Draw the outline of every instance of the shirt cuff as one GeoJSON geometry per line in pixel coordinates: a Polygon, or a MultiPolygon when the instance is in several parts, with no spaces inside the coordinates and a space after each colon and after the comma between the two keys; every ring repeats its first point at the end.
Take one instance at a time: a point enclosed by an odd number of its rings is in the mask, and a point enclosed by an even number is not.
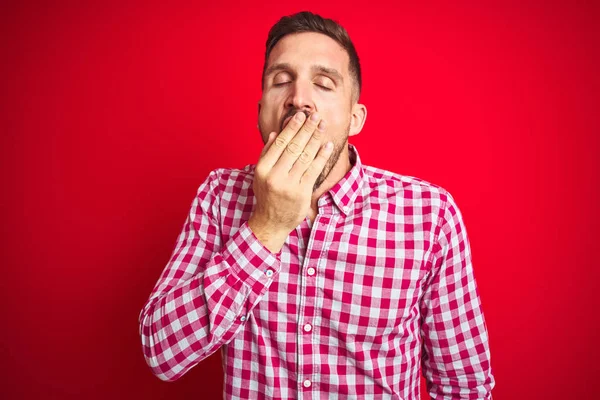
{"type": "Polygon", "coordinates": [[[275,276],[279,273],[281,265],[280,257],[280,253],[274,254],[260,242],[248,225],[247,221],[241,225],[239,230],[234,234],[222,253],[223,259],[232,268],[231,272],[252,288],[254,292],[258,294],[263,291],[261,287],[268,286],[275,276]]]}

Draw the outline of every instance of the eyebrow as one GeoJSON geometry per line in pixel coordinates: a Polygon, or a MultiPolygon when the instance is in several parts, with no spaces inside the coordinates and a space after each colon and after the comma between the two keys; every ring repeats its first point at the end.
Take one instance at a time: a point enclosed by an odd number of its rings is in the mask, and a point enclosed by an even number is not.
{"type": "MultiPolygon", "coordinates": [[[[319,72],[331,76],[338,83],[343,83],[343,77],[336,69],[327,67],[322,65],[313,65],[310,70],[314,73],[319,72]]],[[[285,70],[292,70],[291,64],[287,63],[277,63],[272,65],[267,69],[265,73],[265,77],[266,77],[275,72],[285,70]]]]}

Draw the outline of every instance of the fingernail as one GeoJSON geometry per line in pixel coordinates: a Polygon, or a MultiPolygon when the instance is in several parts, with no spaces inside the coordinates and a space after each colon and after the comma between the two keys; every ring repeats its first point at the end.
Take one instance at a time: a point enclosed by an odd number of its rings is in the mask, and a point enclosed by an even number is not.
{"type": "Polygon", "coordinates": [[[333,144],[332,142],[328,142],[325,147],[326,150],[331,150],[333,148],[333,144]]]}
{"type": "Polygon", "coordinates": [[[321,130],[321,131],[325,129],[325,121],[323,120],[321,120],[318,126],[318,129],[321,130]]]}
{"type": "Polygon", "coordinates": [[[304,120],[305,116],[306,115],[302,112],[298,112],[295,117],[297,121],[303,122],[302,121],[304,120]]]}
{"type": "Polygon", "coordinates": [[[311,121],[316,122],[319,118],[318,112],[317,114],[316,112],[312,114],[311,117],[311,121]]]}

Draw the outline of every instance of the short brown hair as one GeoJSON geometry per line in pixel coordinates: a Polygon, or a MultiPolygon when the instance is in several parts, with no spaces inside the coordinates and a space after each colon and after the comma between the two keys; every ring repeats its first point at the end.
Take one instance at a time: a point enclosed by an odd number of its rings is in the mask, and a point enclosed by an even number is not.
{"type": "Polygon", "coordinates": [[[270,29],[266,43],[266,49],[262,77],[262,87],[264,91],[265,75],[268,59],[271,52],[280,39],[289,34],[304,32],[314,32],[324,34],[335,40],[341,47],[345,49],[349,57],[349,71],[356,85],[355,90],[353,90],[353,101],[357,101],[361,93],[362,83],[360,63],[356,50],[346,30],[340,24],[333,20],[325,18],[307,11],[303,11],[292,15],[283,17],[270,29]]]}

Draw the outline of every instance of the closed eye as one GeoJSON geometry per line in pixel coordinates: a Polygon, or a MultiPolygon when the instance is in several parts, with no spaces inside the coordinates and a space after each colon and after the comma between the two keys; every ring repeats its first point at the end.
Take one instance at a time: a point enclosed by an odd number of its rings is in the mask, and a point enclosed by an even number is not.
{"type": "Polygon", "coordinates": [[[318,87],[325,91],[332,91],[332,89],[328,87],[322,85],[316,84],[318,87]]]}
{"type": "MultiPolygon", "coordinates": [[[[322,90],[327,91],[331,91],[334,90],[330,88],[323,85],[318,84],[314,84],[322,90]]],[[[286,82],[274,83],[273,86],[276,87],[280,87],[290,83],[292,82],[288,81],[286,82]]]]}

